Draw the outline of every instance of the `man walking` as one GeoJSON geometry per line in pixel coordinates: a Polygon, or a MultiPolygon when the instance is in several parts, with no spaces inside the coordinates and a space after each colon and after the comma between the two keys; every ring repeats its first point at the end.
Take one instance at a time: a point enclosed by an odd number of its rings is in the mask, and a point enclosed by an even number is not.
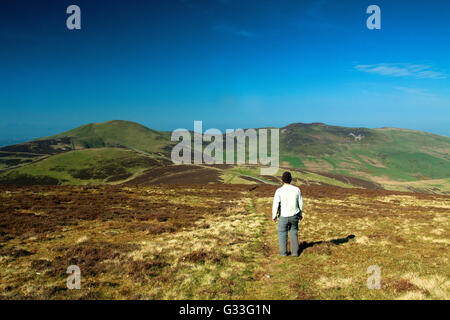
{"type": "Polygon", "coordinates": [[[282,176],[283,186],[276,190],[273,202],[272,219],[276,223],[278,210],[280,210],[280,215],[278,225],[278,231],[280,254],[283,256],[287,256],[287,248],[288,230],[290,230],[290,244],[292,256],[299,256],[298,229],[298,223],[303,218],[302,213],[303,203],[302,194],[299,188],[290,184],[292,180],[291,172],[284,172],[282,176]]]}

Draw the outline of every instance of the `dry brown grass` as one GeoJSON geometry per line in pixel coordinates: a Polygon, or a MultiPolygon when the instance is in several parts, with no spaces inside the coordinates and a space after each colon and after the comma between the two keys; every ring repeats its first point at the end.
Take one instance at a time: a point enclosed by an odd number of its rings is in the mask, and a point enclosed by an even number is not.
{"type": "Polygon", "coordinates": [[[316,186],[302,187],[305,202],[303,219],[300,228],[301,254],[299,258],[278,256],[276,226],[270,222],[271,202],[276,186],[256,185],[199,185],[55,187],[0,187],[0,298],[5,299],[311,299],[449,299],[448,241],[450,233],[448,196],[316,186]],[[82,290],[66,290],[67,266],[77,264],[82,271],[82,290]],[[371,265],[378,265],[381,270],[381,290],[368,290],[366,269],[371,265]]]}
{"type": "MultiPolygon", "coordinates": [[[[450,222],[449,197],[440,195],[335,188],[306,186],[302,188],[304,196],[304,218],[301,222],[299,235],[302,248],[300,258],[289,257],[283,258],[277,255],[277,235],[275,226],[268,224],[265,233],[265,243],[271,244],[272,248],[267,260],[262,262],[258,272],[271,277],[261,277],[253,292],[249,293],[247,297],[261,299],[448,299],[450,290],[448,259],[448,239],[450,239],[450,222]],[[366,272],[369,265],[378,265],[381,271],[381,290],[369,290],[365,284],[369,276],[366,272]],[[351,239],[348,235],[355,235],[351,239]]],[[[253,192],[257,210],[265,213],[269,217],[274,187],[260,186],[253,192]]]]}
{"type": "Polygon", "coordinates": [[[183,298],[227,298],[240,294],[247,284],[252,264],[247,263],[253,254],[258,231],[262,228],[263,218],[250,211],[246,186],[231,188],[192,185],[188,186],[165,186],[133,187],[125,186],[0,188],[2,220],[0,227],[1,244],[0,249],[1,278],[0,295],[3,299],[157,299],[183,298]],[[67,277],[66,270],[69,265],[79,265],[82,275],[82,290],[68,290],[65,282],[67,277]],[[39,211],[40,215],[29,213],[39,211]]]}

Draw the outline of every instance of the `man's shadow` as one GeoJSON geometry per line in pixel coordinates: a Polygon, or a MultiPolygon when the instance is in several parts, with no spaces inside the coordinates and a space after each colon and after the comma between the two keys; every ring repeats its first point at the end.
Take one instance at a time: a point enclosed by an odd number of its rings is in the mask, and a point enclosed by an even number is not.
{"type": "Polygon", "coordinates": [[[326,241],[321,241],[309,242],[303,241],[303,242],[299,244],[299,255],[301,255],[304,250],[308,248],[312,247],[316,245],[323,244],[327,244],[340,245],[344,243],[346,243],[351,239],[355,238],[355,235],[348,235],[348,236],[344,238],[340,238],[326,241]]]}

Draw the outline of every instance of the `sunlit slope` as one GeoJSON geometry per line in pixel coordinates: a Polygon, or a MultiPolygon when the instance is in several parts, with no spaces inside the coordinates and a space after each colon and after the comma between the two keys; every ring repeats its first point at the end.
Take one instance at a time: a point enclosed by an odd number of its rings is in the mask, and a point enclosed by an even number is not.
{"type": "Polygon", "coordinates": [[[55,155],[45,159],[20,168],[12,169],[4,173],[0,174],[0,184],[25,185],[73,185],[96,184],[113,184],[125,181],[137,175],[150,168],[165,165],[167,160],[156,158],[152,158],[134,151],[121,148],[99,148],[97,149],[88,149],[72,151],[55,155]]]}
{"type": "Polygon", "coordinates": [[[450,178],[450,138],[418,131],[390,128],[375,129],[339,127],[322,124],[293,124],[281,129],[280,140],[281,163],[292,167],[357,176],[381,182],[385,180],[407,181],[450,178]]]}
{"type": "Polygon", "coordinates": [[[111,147],[121,146],[150,153],[167,153],[171,151],[170,133],[153,130],[134,122],[117,120],[100,123],[93,123],[81,126],[72,130],[39,140],[64,137],[69,137],[73,139],[76,148],[88,148],[111,147]]]}
{"type": "MultiPolygon", "coordinates": [[[[450,138],[418,131],[390,128],[374,129],[338,127],[318,123],[310,124],[296,123],[280,129],[280,169],[278,176],[284,169],[293,168],[299,183],[308,184],[326,184],[347,187],[379,188],[431,192],[443,192],[449,189],[450,173],[450,138]],[[414,188],[408,184],[414,182],[414,188]]],[[[139,159],[143,155],[158,160],[163,166],[171,164],[170,153],[175,143],[170,141],[170,132],[159,132],[133,122],[116,120],[102,123],[92,123],[52,136],[0,149],[0,183],[26,184],[85,183],[110,183],[109,176],[100,179],[61,177],[56,174],[57,170],[41,171],[42,165],[52,163],[61,173],[72,169],[78,160],[73,157],[73,151],[93,150],[89,155],[94,155],[95,149],[108,148],[109,152],[100,151],[93,161],[102,165],[107,161],[120,163],[125,148],[133,152],[127,153],[127,157],[139,159]],[[34,177],[22,179],[25,173],[34,177]]],[[[223,167],[216,168],[222,180],[226,183],[279,183],[276,177],[259,176],[257,167],[246,166],[246,173],[223,167]]],[[[134,178],[143,168],[152,169],[154,165],[142,165],[139,170],[132,172],[134,178]]],[[[180,176],[180,181],[189,181],[192,170],[187,170],[186,180],[180,176]]],[[[147,172],[147,176],[152,177],[156,174],[147,172]]],[[[203,142],[205,147],[210,142],[203,142]]]]}

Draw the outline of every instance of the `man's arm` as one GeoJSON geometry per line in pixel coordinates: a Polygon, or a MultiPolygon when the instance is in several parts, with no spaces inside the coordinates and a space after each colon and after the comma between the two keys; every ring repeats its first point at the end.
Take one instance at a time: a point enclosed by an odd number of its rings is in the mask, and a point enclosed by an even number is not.
{"type": "Polygon", "coordinates": [[[272,215],[272,220],[276,221],[278,210],[281,200],[278,191],[278,189],[275,193],[273,202],[272,215]]]}
{"type": "Polygon", "coordinates": [[[303,217],[303,202],[302,193],[300,189],[299,190],[298,205],[299,205],[300,211],[300,217],[304,218],[303,217]]]}

